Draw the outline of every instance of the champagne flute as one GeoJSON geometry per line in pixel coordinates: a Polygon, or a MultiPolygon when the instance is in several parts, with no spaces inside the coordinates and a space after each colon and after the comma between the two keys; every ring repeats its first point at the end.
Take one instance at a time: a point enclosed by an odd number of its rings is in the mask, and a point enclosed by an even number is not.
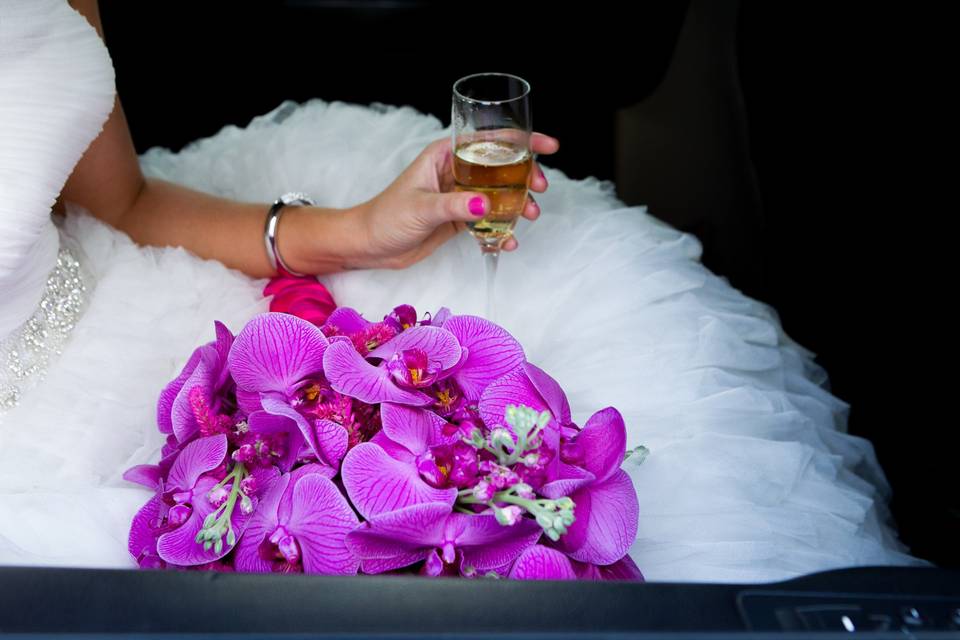
{"type": "Polygon", "coordinates": [[[530,86],[528,82],[514,75],[502,73],[480,73],[461,78],[453,84],[452,127],[454,190],[485,193],[489,198],[490,208],[481,220],[467,223],[468,230],[479,243],[485,264],[487,290],[486,313],[488,319],[495,321],[494,289],[498,260],[503,243],[510,237],[526,205],[533,158],[530,142],[532,132],[530,106],[530,86]]]}

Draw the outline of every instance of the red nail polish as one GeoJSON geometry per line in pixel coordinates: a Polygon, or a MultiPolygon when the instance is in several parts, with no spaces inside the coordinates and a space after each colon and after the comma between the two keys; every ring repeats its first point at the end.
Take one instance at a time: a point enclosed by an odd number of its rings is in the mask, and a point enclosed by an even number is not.
{"type": "Polygon", "coordinates": [[[470,200],[468,204],[469,210],[473,215],[478,216],[483,216],[485,213],[485,205],[483,199],[480,197],[475,197],[470,200]]]}

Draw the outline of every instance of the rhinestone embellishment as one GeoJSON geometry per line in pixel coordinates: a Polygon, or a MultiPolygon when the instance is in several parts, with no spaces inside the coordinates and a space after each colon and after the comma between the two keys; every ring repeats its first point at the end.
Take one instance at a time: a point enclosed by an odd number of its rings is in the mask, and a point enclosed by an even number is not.
{"type": "Polygon", "coordinates": [[[87,306],[91,283],[75,253],[69,246],[61,246],[54,269],[49,274],[43,295],[34,313],[13,333],[0,341],[0,415],[18,405],[21,395],[42,380],[47,372],[47,368],[60,353],[76,324],[87,306]]]}

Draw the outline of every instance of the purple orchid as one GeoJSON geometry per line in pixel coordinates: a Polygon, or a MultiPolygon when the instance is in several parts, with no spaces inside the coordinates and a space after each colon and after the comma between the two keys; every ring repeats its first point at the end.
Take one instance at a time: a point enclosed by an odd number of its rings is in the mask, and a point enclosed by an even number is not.
{"type": "Polygon", "coordinates": [[[442,328],[452,334],[467,353],[465,361],[452,373],[452,377],[469,402],[477,402],[488,385],[505,375],[525,362],[525,355],[522,347],[516,339],[503,328],[481,317],[469,315],[455,315],[444,318],[442,328]]]}
{"type": "Polygon", "coordinates": [[[423,390],[460,363],[465,353],[453,334],[443,329],[429,326],[418,326],[406,330],[369,353],[366,357],[383,359],[380,365],[372,365],[349,342],[341,341],[331,343],[324,354],[323,367],[333,389],[369,404],[388,402],[418,406],[430,404],[434,399],[423,390]]]}
{"type": "Polygon", "coordinates": [[[596,565],[609,565],[623,558],[637,534],[639,509],[637,496],[629,476],[620,467],[625,455],[626,431],[622,416],[614,407],[608,407],[593,414],[583,429],[561,447],[561,459],[557,478],[545,484],[540,490],[541,494],[550,498],[568,496],[575,504],[575,520],[564,535],[553,545],[575,560],[596,565]]]}
{"type": "Polygon", "coordinates": [[[349,451],[343,460],[342,479],[350,500],[364,518],[422,503],[442,503],[451,508],[457,497],[457,486],[443,482],[428,482],[436,477],[428,467],[426,475],[421,473],[423,465],[427,462],[432,448],[458,442],[458,434],[444,435],[443,431],[446,421],[427,410],[385,402],[381,406],[382,431],[369,442],[360,444],[349,451]]]}
{"type": "Polygon", "coordinates": [[[347,449],[348,434],[343,426],[327,418],[309,414],[307,409],[315,407],[321,385],[327,384],[323,372],[323,358],[331,343],[316,326],[298,317],[283,313],[264,313],[253,318],[236,337],[228,356],[228,365],[237,385],[237,399],[250,416],[248,426],[251,432],[268,435],[282,434],[286,436],[284,455],[277,455],[277,462],[285,473],[305,453],[335,471],[347,449]]]}
{"type": "Polygon", "coordinates": [[[539,580],[561,580],[586,579],[610,581],[617,580],[644,581],[644,577],[632,559],[627,555],[611,565],[601,566],[571,560],[567,555],[555,549],[538,544],[526,549],[511,566],[508,577],[514,579],[539,580]]]}
{"type": "MultiPolygon", "coordinates": [[[[332,344],[324,358],[324,369],[336,390],[368,403],[391,402],[415,406],[430,405],[434,400],[426,391],[435,383],[451,378],[466,400],[476,402],[487,385],[518,366],[525,360],[522,348],[512,336],[498,325],[476,316],[446,316],[441,326],[423,324],[405,329],[394,338],[365,353],[361,350],[348,348],[348,344],[332,344]],[[381,360],[379,365],[370,364],[365,358],[377,358],[381,360]]],[[[359,322],[359,316],[352,318],[353,324],[347,324],[345,315],[336,321],[354,330],[359,322]]]]}
{"type": "Polygon", "coordinates": [[[295,315],[271,312],[254,316],[235,338],[223,323],[215,323],[216,339],[196,349],[178,376],[165,387],[157,404],[158,427],[167,436],[158,464],[136,465],[123,476],[155,492],[133,518],[127,550],[141,568],[334,574],[419,572],[423,575],[531,579],[644,580],[627,551],[637,532],[638,497],[621,465],[627,436],[621,415],[612,407],[596,412],[582,429],[572,422],[569,402],[557,381],[526,360],[522,347],[506,330],[480,317],[454,315],[444,306],[418,323],[415,307],[399,304],[379,322],[367,321],[357,310],[340,306],[319,327],[295,315]]]}
{"type": "Polygon", "coordinates": [[[157,551],[157,538],[168,529],[166,522],[169,506],[164,503],[161,496],[157,493],[134,515],[128,537],[128,551],[141,569],[157,569],[164,568],[168,565],[159,555],[157,551]]]}
{"type": "Polygon", "coordinates": [[[157,408],[157,419],[160,432],[174,435],[179,443],[185,443],[198,433],[204,436],[227,432],[233,425],[233,408],[225,402],[225,398],[232,385],[227,365],[227,357],[235,338],[223,323],[215,321],[216,340],[199,347],[195,350],[179,375],[164,388],[159,397],[157,408]]]}
{"type": "Polygon", "coordinates": [[[578,579],[586,579],[610,581],[615,580],[645,581],[645,577],[628,553],[618,561],[608,565],[597,565],[570,560],[578,579]]]}
{"type": "Polygon", "coordinates": [[[511,526],[502,526],[493,515],[455,514],[446,503],[423,503],[372,516],[346,536],[346,545],[360,560],[363,573],[381,573],[425,560],[425,573],[432,576],[444,575],[455,562],[460,574],[468,576],[496,569],[510,563],[527,548],[535,544],[541,533],[540,527],[530,519],[521,519],[511,526]]]}
{"type": "Polygon", "coordinates": [[[407,304],[403,304],[394,308],[391,313],[385,316],[383,322],[393,328],[397,334],[417,324],[417,314],[414,307],[407,304]]]}
{"type": "Polygon", "coordinates": [[[575,580],[577,576],[571,563],[567,556],[557,550],[538,544],[527,548],[516,560],[509,571],[509,578],[526,580],[537,579],[560,580],[575,580]]]}
{"type": "MultiPolygon", "coordinates": [[[[200,438],[186,445],[175,460],[169,472],[161,497],[169,507],[166,513],[166,530],[157,537],[156,554],[167,563],[183,566],[195,565],[217,560],[230,551],[245,527],[246,515],[240,509],[233,510],[228,522],[218,523],[227,536],[227,543],[197,544],[196,537],[205,526],[207,518],[217,510],[219,505],[215,504],[216,497],[210,495],[212,490],[222,488],[218,478],[210,474],[223,466],[227,451],[227,440],[225,434],[200,438]]],[[[141,540],[146,537],[143,521],[138,528],[135,521],[136,536],[131,531],[131,539],[141,540]]],[[[239,487],[231,487],[229,491],[237,495],[239,487]]],[[[150,516],[156,515],[151,512],[143,515],[150,516]]]]}
{"type": "Polygon", "coordinates": [[[139,484],[152,489],[162,491],[163,482],[174,462],[180,453],[179,449],[175,449],[162,457],[158,464],[154,465],[146,464],[137,465],[125,471],[122,476],[125,480],[139,484]]]}
{"type": "Polygon", "coordinates": [[[344,537],[358,525],[358,519],[337,487],[326,475],[322,466],[310,463],[276,479],[265,492],[237,548],[235,562],[235,570],[250,572],[297,572],[348,575],[357,573],[359,562],[345,546],[344,537]]]}

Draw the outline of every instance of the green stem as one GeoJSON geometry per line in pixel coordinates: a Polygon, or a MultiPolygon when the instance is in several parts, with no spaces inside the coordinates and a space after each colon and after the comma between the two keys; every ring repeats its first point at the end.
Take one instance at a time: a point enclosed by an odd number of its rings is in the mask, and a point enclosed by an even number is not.
{"type": "Polygon", "coordinates": [[[231,472],[216,487],[222,486],[228,480],[233,479],[230,493],[226,501],[218,507],[215,512],[215,520],[213,526],[209,528],[215,531],[224,525],[223,520],[225,519],[226,531],[232,530],[232,526],[231,515],[237,499],[241,495],[246,496],[240,488],[240,483],[249,474],[242,462],[237,462],[231,472]]]}

